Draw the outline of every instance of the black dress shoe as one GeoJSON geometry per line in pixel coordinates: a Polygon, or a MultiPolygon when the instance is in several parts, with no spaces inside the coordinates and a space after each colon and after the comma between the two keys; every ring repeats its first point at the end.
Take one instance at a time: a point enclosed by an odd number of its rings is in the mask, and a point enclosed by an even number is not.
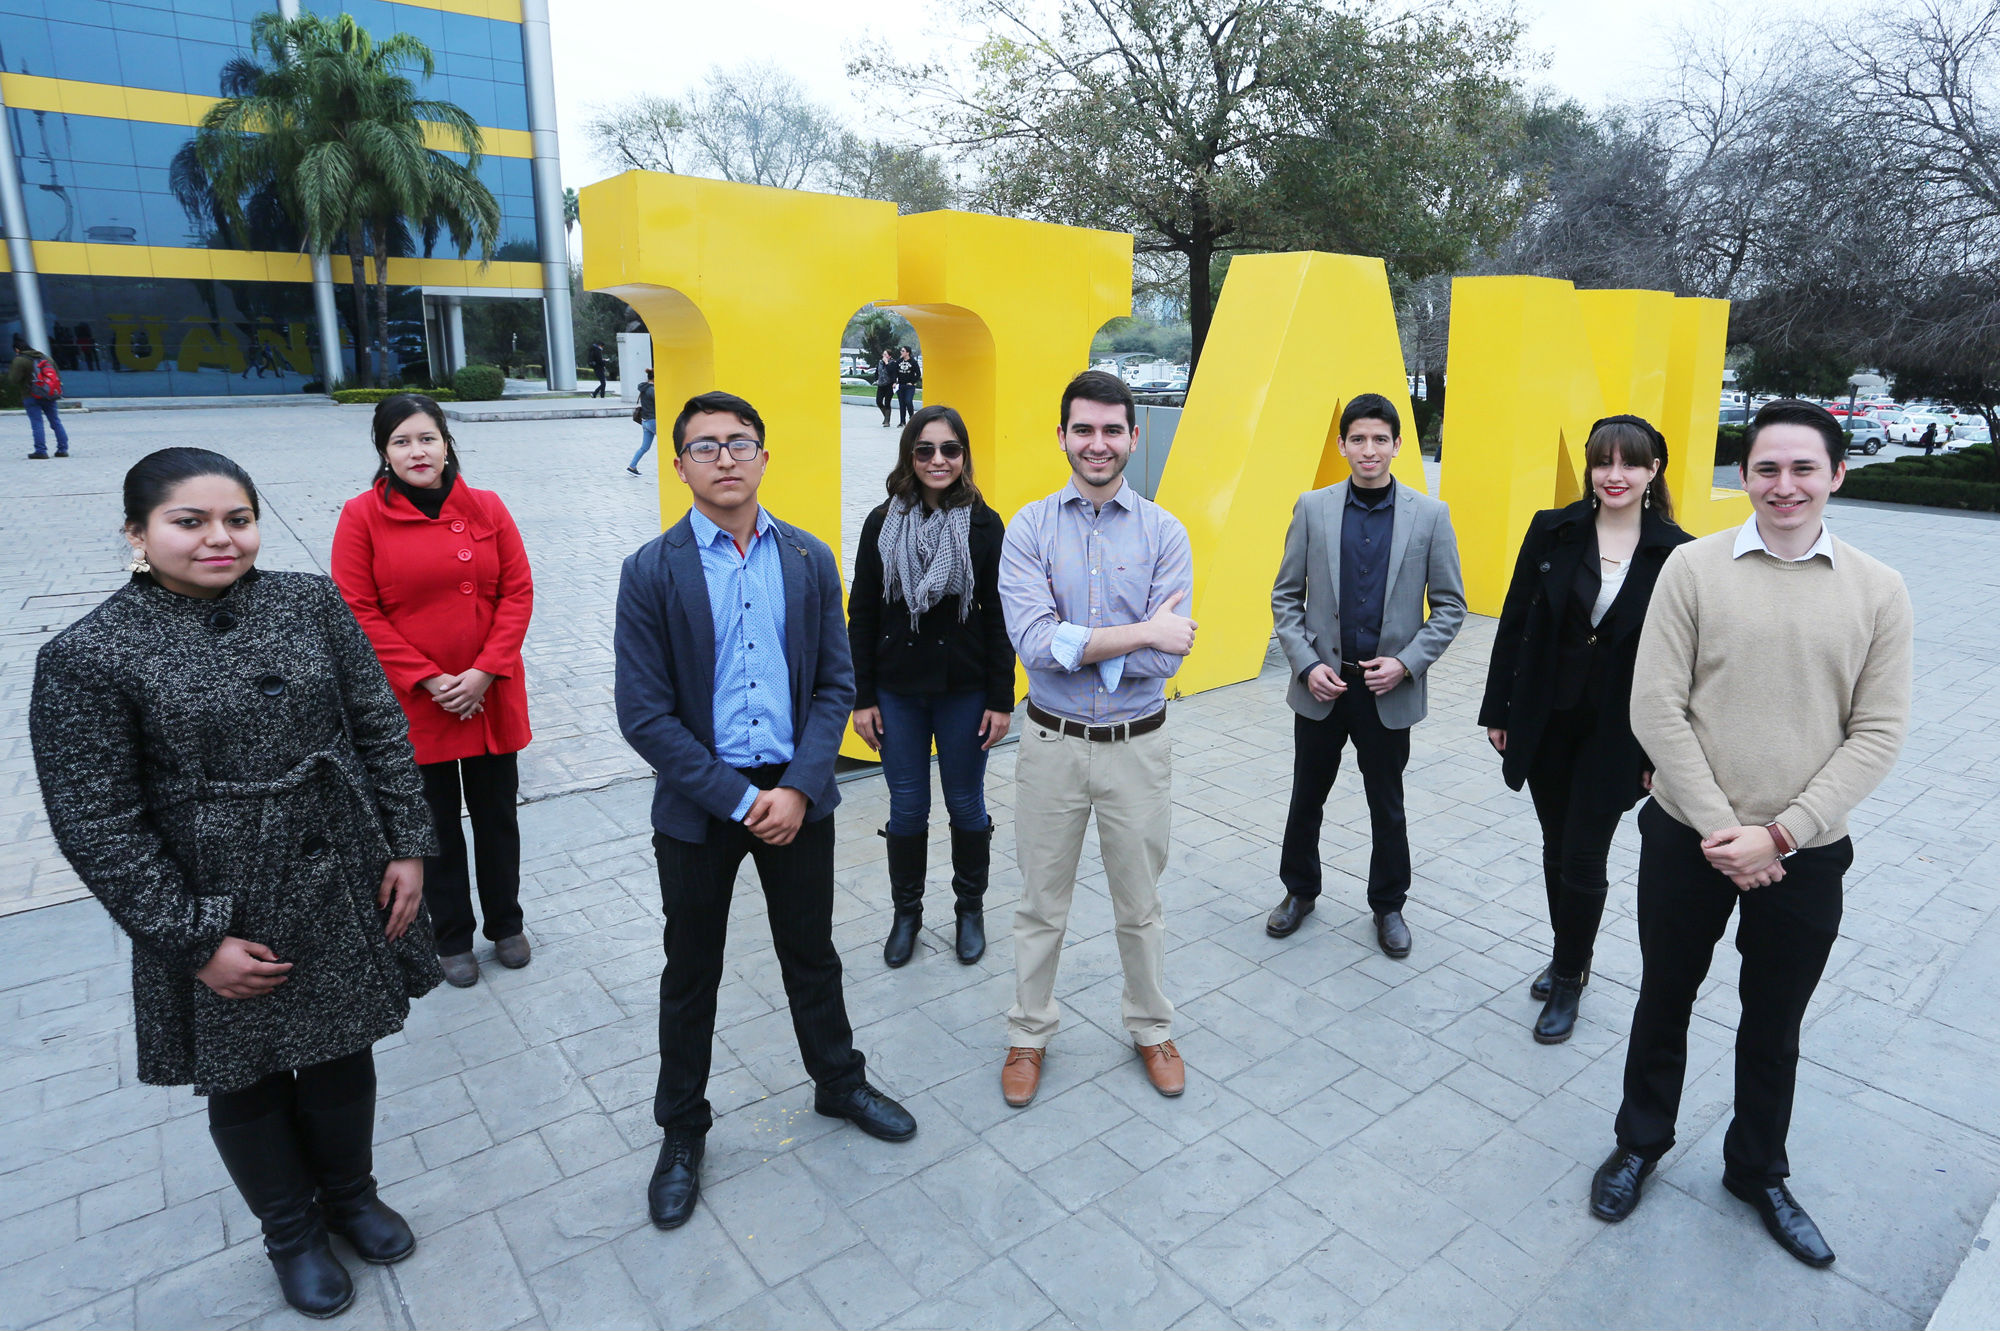
{"type": "Polygon", "coordinates": [[[1549,997],[1533,1029],[1534,1038],[1538,1043],[1549,1045],[1566,1042],[1571,1036],[1578,1014],[1582,982],[1580,978],[1573,979],[1557,976],[1552,979],[1549,997]]]}
{"type": "Polygon", "coordinates": [[[867,1083],[863,1082],[845,1090],[833,1092],[815,1091],[815,1111],[820,1115],[849,1120],[869,1135],[885,1141],[898,1142],[910,1139],[918,1129],[915,1120],[903,1106],[867,1083]]]}
{"type": "Polygon", "coordinates": [[[1723,1182],[1726,1190],[1758,1211],[1766,1228],[1781,1247],[1796,1259],[1810,1267],[1823,1268],[1835,1262],[1835,1255],[1812,1219],[1792,1196],[1784,1183],[1760,1184],[1739,1179],[1725,1172],[1723,1182]]]}
{"type": "Polygon", "coordinates": [[[1601,1220],[1611,1223],[1620,1222],[1629,1216],[1639,1203],[1643,1181],[1653,1172],[1656,1163],[1621,1147],[1615,1149],[1595,1173],[1592,1184],[1590,1206],[1591,1213],[1601,1220]]]}
{"type": "Polygon", "coordinates": [[[1269,936],[1278,938],[1287,937],[1298,929],[1306,916],[1313,912],[1316,907],[1316,899],[1288,893],[1267,918],[1266,931],[1269,936]]]}
{"type": "MultiPolygon", "coordinates": [[[[1551,967],[1547,967],[1531,982],[1530,991],[1531,997],[1538,1001],[1546,1002],[1550,995],[1550,981],[1551,967]]],[[[1587,988],[1589,976],[1588,969],[1585,969],[1579,988],[1587,988]]]]}
{"type": "Polygon", "coordinates": [[[692,1216],[699,1194],[699,1168],[705,1152],[705,1136],[670,1135],[665,1139],[648,1188],[649,1213],[653,1224],[662,1229],[678,1228],[692,1216]]]}
{"type": "Polygon", "coordinates": [[[1411,934],[1399,910],[1375,913],[1375,921],[1379,944],[1383,952],[1392,959],[1404,959],[1410,954],[1412,943],[1411,934]]]}

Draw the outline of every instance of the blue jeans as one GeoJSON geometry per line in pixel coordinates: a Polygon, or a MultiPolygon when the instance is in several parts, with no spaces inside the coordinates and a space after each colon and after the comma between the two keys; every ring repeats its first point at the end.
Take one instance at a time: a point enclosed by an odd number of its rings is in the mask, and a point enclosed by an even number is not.
{"type": "Polygon", "coordinates": [[[45,414],[49,425],[54,431],[58,452],[68,452],[68,435],[59,418],[57,400],[41,398],[24,394],[23,400],[31,426],[34,452],[40,454],[46,451],[43,419],[45,414]]]}
{"type": "Polygon", "coordinates": [[[964,831],[984,830],[989,824],[982,787],[987,757],[979,731],[986,696],[980,691],[922,695],[878,693],[882,727],[881,763],[892,804],[886,831],[891,835],[922,835],[927,831],[930,802],[930,748],[935,738],[940,777],[950,825],[964,831]]]}
{"type": "Polygon", "coordinates": [[[650,418],[642,421],[642,443],[627,467],[635,469],[641,460],[654,445],[657,427],[657,418],[650,418]]]}

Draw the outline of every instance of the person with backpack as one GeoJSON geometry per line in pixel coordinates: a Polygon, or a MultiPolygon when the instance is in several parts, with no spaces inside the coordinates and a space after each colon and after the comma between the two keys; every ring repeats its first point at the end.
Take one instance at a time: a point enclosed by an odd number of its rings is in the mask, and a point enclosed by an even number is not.
{"type": "Polygon", "coordinates": [[[56,445],[55,458],[69,457],[67,432],[59,418],[58,403],[62,395],[62,381],[57,367],[49,357],[30,347],[18,333],[13,339],[14,357],[10,371],[10,383],[21,389],[33,436],[33,450],[28,456],[30,460],[45,460],[51,455],[47,452],[44,419],[55,434],[56,445]]]}

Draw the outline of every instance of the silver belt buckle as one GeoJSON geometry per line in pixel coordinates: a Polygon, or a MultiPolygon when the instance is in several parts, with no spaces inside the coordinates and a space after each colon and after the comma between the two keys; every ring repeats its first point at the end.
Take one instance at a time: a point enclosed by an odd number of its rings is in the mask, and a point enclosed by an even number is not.
{"type": "Polygon", "coordinates": [[[1129,741],[1132,722],[1128,721],[1114,725],[1112,729],[1113,733],[1112,737],[1114,741],[1122,742],[1129,741]]]}

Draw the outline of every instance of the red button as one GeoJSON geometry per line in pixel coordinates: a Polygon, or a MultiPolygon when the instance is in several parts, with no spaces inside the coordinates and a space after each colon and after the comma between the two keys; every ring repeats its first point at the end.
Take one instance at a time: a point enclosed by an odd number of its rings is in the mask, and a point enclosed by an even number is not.
{"type": "Polygon", "coordinates": [[[470,561],[473,557],[472,551],[468,549],[462,549],[457,553],[457,558],[462,561],[470,561]]]}
{"type": "Polygon", "coordinates": [[[459,533],[465,531],[465,524],[463,520],[454,520],[451,524],[450,529],[455,533],[459,533]]]}
{"type": "Polygon", "coordinates": [[[475,590],[473,582],[462,582],[459,589],[462,594],[472,594],[475,590]]]}

